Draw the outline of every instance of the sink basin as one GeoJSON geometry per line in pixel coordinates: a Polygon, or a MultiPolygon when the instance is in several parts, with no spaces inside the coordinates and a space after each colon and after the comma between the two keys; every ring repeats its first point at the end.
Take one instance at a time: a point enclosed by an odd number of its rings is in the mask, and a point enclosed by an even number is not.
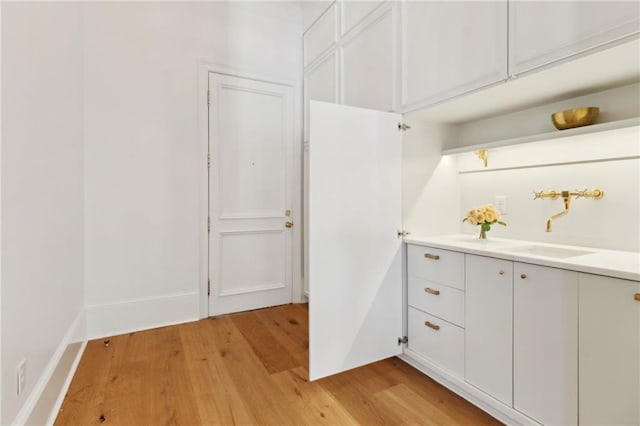
{"type": "Polygon", "coordinates": [[[535,245],[529,246],[521,246],[508,249],[508,251],[519,253],[524,253],[539,256],[558,258],[566,258],[579,256],[594,253],[591,251],[573,249],[535,245]]]}

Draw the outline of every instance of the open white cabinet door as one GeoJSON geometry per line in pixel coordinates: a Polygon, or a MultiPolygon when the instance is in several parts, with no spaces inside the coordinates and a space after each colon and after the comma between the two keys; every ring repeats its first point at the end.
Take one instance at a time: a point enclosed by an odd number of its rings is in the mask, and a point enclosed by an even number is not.
{"type": "Polygon", "coordinates": [[[310,111],[309,174],[309,356],[309,377],[313,380],[396,355],[402,351],[397,339],[402,336],[402,241],[396,234],[401,229],[401,132],[397,129],[402,115],[320,102],[311,102],[310,111]]]}

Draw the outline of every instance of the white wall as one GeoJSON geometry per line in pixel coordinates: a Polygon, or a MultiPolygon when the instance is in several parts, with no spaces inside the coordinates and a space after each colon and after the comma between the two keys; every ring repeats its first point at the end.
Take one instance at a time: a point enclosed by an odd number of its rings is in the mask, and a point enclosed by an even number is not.
{"type": "Polygon", "coordinates": [[[66,346],[65,338],[83,306],[83,162],[81,9],[78,4],[28,3],[3,3],[2,8],[2,187],[1,238],[2,284],[1,330],[2,348],[1,382],[2,392],[2,424],[9,424],[15,419],[24,420],[29,405],[33,403],[66,346]],[[26,387],[20,396],[16,395],[16,367],[23,357],[27,360],[26,387]]]}
{"type": "Polygon", "coordinates": [[[202,242],[206,236],[205,207],[201,195],[206,193],[206,147],[199,130],[203,124],[198,121],[198,100],[204,101],[206,87],[198,87],[198,69],[202,60],[269,79],[300,85],[302,78],[301,42],[302,26],[300,7],[295,3],[221,3],[91,3],[85,5],[84,41],[86,146],[85,151],[85,199],[86,299],[90,336],[96,336],[198,318],[198,292],[207,278],[202,273],[202,242]]]}
{"type": "MultiPolygon", "coordinates": [[[[600,133],[573,137],[566,141],[554,140],[516,147],[503,148],[511,158],[502,160],[502,165],[507,169],[508,161],[519,164],[526,156],[530,165],[511,169],[463,173],[459,175],[461,203],[458,217],[462,218],[467,210],[474,206],[494,202],[496,195],[506,195],[508,199],[508,214],[503,218],[508,227],[493,226],[489,236],[630,251],[640,251],[640,144],[640,128],[633,127],[600,133]],[[562,200],[538,199],[533,201],[533,191],[547,190],[581,190],[586,188],[601,188],[605,194],[601,200],[580,198],[571,200],[569,214],[553,221],[551,233],[545,231],[547,217],[564,210],[562,200]],[[601,151],[603,146],[608,153],[599,160],[576,162],[590,153],[601,151]],[[555,159],[565,159],[568,152],[574,158],[566,164],[547,165],[555,159]]],[[[474,233],[474,227],[463,223],[459,229],[464,233],[474,233]]],[[[489,161],[492,161],[492,150],[489,150],[489,161]]]]}

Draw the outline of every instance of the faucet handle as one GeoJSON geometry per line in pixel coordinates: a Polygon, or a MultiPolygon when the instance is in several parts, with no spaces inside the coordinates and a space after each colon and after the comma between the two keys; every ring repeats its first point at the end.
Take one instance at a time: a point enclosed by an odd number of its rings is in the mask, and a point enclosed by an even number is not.
{"type": "Polygon", "coordinates": [[[542,195],[543,191],[536,192],[534,189],[533,194],[534,192],[534,196],[533,200],[535,200],[539,198],[542,198],[542,195]]]}
{"type": "Polygon", "coordinates": [[[576,198],[576,199],[589,196],[589,191],[586,187],[584,190],[580,191],[581,190],[576,190],[574,191],[576,198]]]}

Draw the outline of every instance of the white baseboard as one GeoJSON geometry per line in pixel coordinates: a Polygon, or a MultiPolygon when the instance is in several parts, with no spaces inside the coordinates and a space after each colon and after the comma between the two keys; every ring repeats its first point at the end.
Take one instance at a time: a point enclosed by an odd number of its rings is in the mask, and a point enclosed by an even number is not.
{"type": "Polygon", "coordinates": [[[139,299],[132,299],[119,302],[86,306],[87,318],[87,332],[89,340],[177,324],[198,320],[199,310],[199,292],[194,292],[171,294],[158,297],[139,299]]]}
{"type": "Polygon", "coordinates": [[[16,417],[12,423],[13,425],[20,426],[26,424],[38,402],[44,397],[52,398],[56,403],[49,416],[50,421],[55,420],[55,414],[58,410],[63,399],[84,349],[84,344],[86,343],[85,326],[86,317],[83,308],[76,317],[54,353],[16,417]],[[61,389],[47,389],[47,386],[69,344],[78,342],[82,342],[83,346],[73,363],[69,372],[64,372],[68,378],[61,389]],[[45,390],[49,393],[54,393],[58,395],[43,395],[45,390]]]}
{"type": "Polygon", "coordinates": [[[502,422],[509,425],[540,426],[537,422],[512,408],[507,406],[466,382],[462,379],[452,375],[418,354],[406,348],[403,353],[397,357],[468,401],[502,422]]]}

